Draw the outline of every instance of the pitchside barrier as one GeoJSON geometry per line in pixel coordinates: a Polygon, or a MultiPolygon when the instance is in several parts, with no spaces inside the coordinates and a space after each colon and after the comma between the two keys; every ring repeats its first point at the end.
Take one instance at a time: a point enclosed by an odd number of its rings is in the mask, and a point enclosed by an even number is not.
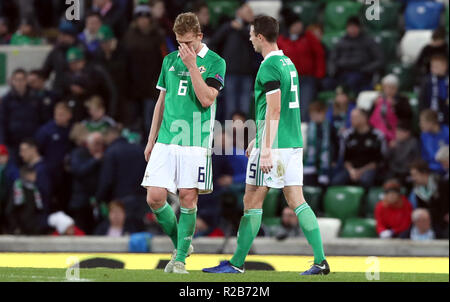
{"type": "Polygon", "coordinates": [[[14,70],[18,68],[23,68],[28,71],[41,68],[48,54],[51,50],[52,46],[49,45],[45,46],[0,46],[0,97],[3,95],[7,88],[9,78],[14,70]]]}

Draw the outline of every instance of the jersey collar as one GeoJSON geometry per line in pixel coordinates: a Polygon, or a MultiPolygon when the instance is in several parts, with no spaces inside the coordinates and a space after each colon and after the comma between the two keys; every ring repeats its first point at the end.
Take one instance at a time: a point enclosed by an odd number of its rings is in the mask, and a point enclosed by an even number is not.
{"type": "MultiPolygon", "coordinates": [[[[199,53],[197,55],[203,59],[207,53],[209,49],[206,44],[202,43],[202,47],[203,46],[199,53]]],[[[179,57],[180,56],[179,52],[177,56],[179,57]]]]}
{"type": "Polygon", "coordinates": [[[284,55],[283,50],[279,50],[277,51],[273,51],[266,55],[266,56],[263,61],[267,60],[269,57],[274,56],[282,56],[284,55]]]}

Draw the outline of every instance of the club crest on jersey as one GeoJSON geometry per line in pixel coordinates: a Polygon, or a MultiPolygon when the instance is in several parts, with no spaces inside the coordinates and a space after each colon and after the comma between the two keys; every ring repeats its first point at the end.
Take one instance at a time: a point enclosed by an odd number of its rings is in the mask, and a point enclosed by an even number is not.
{"type": "Polygon", "coordinates": [[[175,71],[174,65],[173,67],[172,65],[169,69],[169,71],[175,71]]]}
{"type": "Polygon", "coordinates": [[[199,71],[202,75],[205,71],[206,73],[206,68],[204,66],[200,66],[199,69],[199,71]]]}

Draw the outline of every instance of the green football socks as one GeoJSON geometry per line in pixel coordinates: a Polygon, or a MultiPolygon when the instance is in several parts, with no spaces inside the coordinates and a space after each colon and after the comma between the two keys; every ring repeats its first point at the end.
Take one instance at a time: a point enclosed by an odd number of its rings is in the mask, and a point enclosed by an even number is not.
{"type": "Polygon", "coordinates": [[[152,210],[156,217],[157,221],[160,225],[163,230],[170,238],[173,243],[175,248],[177,248],[178,244],[177,237],[178,233],[177,226],[177,219],[173,210],[171,206],[166,202],[165,205],[160,208],[156,210],[152,210]]]}
{"type": "Polygon", "coordinates": [[[196,224],[197,208],[189,209],[181,207],[180,210],[179,226],[178,231],[178,236],[177,255],[175,261],[179,261],[184,263],[187,256],[188,250],[191,244],[192,240],[195,230],[196,224]]]}
{"type": "Polygon", "coordinates": [[[237,247],[235,252],[230,262],[233,266],[240,267],[244,266],[245,259],[251,247],[253,242],[259,231],[261,225],[262,217],[262,209],[251,209],[244,211],[244,215],[241,219],[237,239],[237,247]]]}
{"type": "Polygon", "coordinates": [[[294,210],[298,218],[300,226],[308,242],[312,247],[314,255],[314,264],[320,264],[325,258],[321,236],[319,227],[316,216],[310,207],[307,203],[303,203],[294,210]]]}

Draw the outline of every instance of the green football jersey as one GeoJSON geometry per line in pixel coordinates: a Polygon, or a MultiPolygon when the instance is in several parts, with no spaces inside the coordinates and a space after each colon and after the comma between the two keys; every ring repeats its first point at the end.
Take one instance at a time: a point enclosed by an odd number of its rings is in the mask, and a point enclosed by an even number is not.
{"type": "Polygon", "coordinates": [[[264,135],[267,103],[266,96],[281,90],[281,105],[279,125],[277,135],[271,148],[279,149],[282,148],[294,148],[303,147],[303,142],[301,130],[300,105],[299,94],[299,82],[298,73],[292,61],[280,50],[269,53],[261,64],[255,82],[255,118],[257,127],[256,140],[256,148],[260,148],[264,135]]]}
{"type": "MultiPolygon", "coordinates": [[[[174,51],[165,57],[163,63],[161,73],[158,81],[157,88],[166,91],[164,112],[161,127],[158,136],[157,142],[185,146],[197,146],[207,148],[212,148],[213,131],[216,109],[216,100],[209,108],[203,108],[195,93],[188,70],[179,55],[179,51],[174,51]]],[[[226,63],[219,55],[212,51],[203,43],[203,48],[197,55],[197,65],[203,78],[208,85],[214,87],[219,90],[223,89],[226,69],[226,63]]]]}

